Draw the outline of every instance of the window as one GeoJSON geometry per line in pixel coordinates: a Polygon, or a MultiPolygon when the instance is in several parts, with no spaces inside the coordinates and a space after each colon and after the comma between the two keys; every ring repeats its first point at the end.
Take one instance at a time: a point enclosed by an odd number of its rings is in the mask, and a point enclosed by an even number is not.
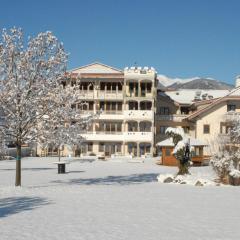
{"type": "Polygon", "coordinates": [[[170,107],[160,107],[159,110],[159,114],[162,115],[169,115],[169,111],[170,113],[169,108],[170,107]]]}
{"type": "Polygon", "coordinates": [[[116,109],[116,102],[112,102],[112,110],[115,111],[116,109]]]}
{"type": "Polygon", "coordinates": [[[203,128],[203,133],[205,134],[209,134],[210,132],[210,125],[204,125],[203,128]]]}
{"type": "Polygon", "coordinates": [[[151,93],[151,86],[152,84],[151,83],[147,83],[146,88],[147,88],[147,92],[150,93],[151,93]]]}
{"type": "Polygon", "coordinates": [[[118,105],[118,109],[116,110],[121,111],[122,111],[122,102],[119,102],[118,105]]]}
{"type": "Polygon", "coordinates": [[[111,83],[107,83],[106,86],[107,84],[107,91],[110,91],[111,89],[111,83]]]}
{"type": "Polygon", "coordinates": [[[146,107],[148,108],[145,110],[151,110],[152,106],[152,102],[147,102],[146,107]]]}
{"type": "Polygon", "coordinates": [[[104,152],[104,143],[99,143],[99,152],[104,152]]]}
{"type": "Polygon", "coordinates": [[[138,103],[136,102],[131,102],[127,103],[129,104],[129,110],[138,110],[138,103]]]}
{"type": "Polygon", "coordinates": [[[103,112],[105,110],[104,103],[105,102],[100,102],[100,108],[103,112]]]}
{"type": "Polygon", "coordinates": [[[90,142],[88,144],[88,151],[91,152],[93,151],[93,144],[94,143],[90,142]]]}
{"type": "Polygon", "coordinates": [[[112,83],[112,90],[115,91],[116,91],[116,89],[117,83],[112,83]]]}
{"type": "Polygon", "coordinates": [[[224,133],[228,134],[231,133],[232,127],[233,126],[226,126],[226,131],[225,129],[226,132],[224,133]]]}
{"type": "Polygon", "coordinates": [[[116,152],[121,152],[121,143],[117,143],[116,146],[116,152]]]}
{"type": "Polygon", "coordinates": [[[110,132],[110,127],[111,129],[110,124],[111,123],[106,123],[106,131],[109,132],[110,132]]]}
{"type": "Polygon", "coordinates": [[[165,135],[165,132],[167,128],[166,126],[160,126],[160,134],[165,135]]]}
{"type": "Polygon", "coordinates": [[[105,90],[105,84],[106,83],[102,82],[100,84],[100,90],[103,91],[105,90]]]}
{"type": "Polygon", "coordinates": [[[189,107],[181,107],[180,110],[182,115],[186,115],[189,114],[189,107]]]}
{"type": "Polygon", "coordinates": [[[183,127],[184,133],[188,134],[190,130],[190,127],[186,126],[188,127],[183,127]]]}
{"type": "Polygon", "coordinates": [[[228,104],[227,107],[227,111],[235,111],[236,109],[236,105],[230,104],[228,104]]]}
{"type": "Polygon", "coordinates": [[[151,123],[149,122],[140,122],[139,126],[140,128],[140,132],[151,132],[151,123]]]}
{"type": "Polygon", "coordinates": [[[170,148],[166,148],[166,156],[171,156],[171,152],[170,148]]]}
{"type": "Polygon", "coordinates": [[[109,111],[110,111],[111,107],[111,106],[110,102],[107,102],[106,105],[106,110],[109,111]]]}
{"type": "Polygon", "coordinates": [[[145,83],[141,83],[141,96],[144,97],[146,96],[146,87],[145,83]]]}
{"type": "Polygon", "coordinates": [[[140,103],[140,110],[151,110],[152,104],[152,102],[144,102],[146,101],[140,103]]]}
{"type": "Polygon", "coordinates": [[[194,150],[195,156],[199,156],[200,155],[200,151],[199,147],[195,147],[195,152],[194,150]]]}
{"type": "Polygon", "coordinates": [[[89,90],[91,90],[92,92],[93,88],[93,84],[90,84],[89,86],[89,90]]]}
{"type": "Polygon", "coordinates": [[[118,91],[122,91],[122,84],[120,83],[116,84],[118,85],[118,91]]]}
{"type": "Polygon", "coordinates": [[[111,132],[116,132],[116,125],[117,124],[113,123],[111,125],[111,132]]]}
{"type": "Polygon", "coordinates": [[[137,130],[138,123],[136,122],[128,122],[128,132],[136,132],[137,130]]]}
{"type": "Polygon", "coordinates": [[[92,111],[93,109],[93,105],[94,103],[93,102],[89,102],[89,110],[92,111]]]}
{"type": "Polygon", "coordinates": [[[105,130],[104,123],[101,122],[99,125],[99,131],[104,131],[105,130]]]}
{"type": "Polygon", "coordinates": [[[121,125],[121,123],[117,123],[117,131],[120,132],[121,132],[122,123],[121,125]]]}
{"type": "Polygon", "coordinates": [[[203,147],[194,147],[194,150],[191,154],[192,157],[196,157],[203,156],[203,147]]]}
{"type": "Polygon", "coordinates": [[[82,108],[82,110],[87,111],[88,109],[88,104],[87,103],[83,103],[82,108]]]}
{"type": "Polygon", "coordinates": [[[146,146],[146,153],[150,153],[151,147],[151,145],[149,144],[147,145],[146,146]]]}
{"type": "Polygon", "coordinates": [[[132,92],[134,88],[134,83],[129,83],[129,91],[132,92]]]}

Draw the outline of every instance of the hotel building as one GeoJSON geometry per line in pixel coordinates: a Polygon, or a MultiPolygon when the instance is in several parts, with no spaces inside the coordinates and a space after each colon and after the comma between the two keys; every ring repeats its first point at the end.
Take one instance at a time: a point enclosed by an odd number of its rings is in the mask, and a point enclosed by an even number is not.
{"type": "Polygon", "coordinates": [[[69,72],[69,80],[73,85],[79,78],[82,99],[88,104],[83,106],[83,111],[96,113],[101,110],[100,116],[94,120],[91,128],[83,136],[86,140],[82,146],[73,153],[74,156],[89,154],[103,155],[107,157],[115,155],[145,156],[148,155],[152,156],[155,150],[155,126],[154,122],[155,114],[155,95],[157,79],[156,71],[152,68],[145,67],[143,68],[137,67],[125,68],[124,71],[99,63],[94,63],[74,69],[69,72]]]}

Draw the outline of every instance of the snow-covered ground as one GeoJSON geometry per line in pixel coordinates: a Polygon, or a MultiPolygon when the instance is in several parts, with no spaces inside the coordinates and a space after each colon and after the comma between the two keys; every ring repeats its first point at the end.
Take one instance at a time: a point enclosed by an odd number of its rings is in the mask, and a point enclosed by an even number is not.
{"type": "MultiPolygon", "coordinates": [[[[200,187],[176,184],[165,184],[157,182],[158,174],[175,173],[177,168],[160,166],[149,160],[144,163],[131,163],[111,160],[107,162],[101,161],[89,162],[75,161],[68,165],[68,174],[58,175],[54,163],[56,159],[27,158],[22,161],[22,188],[14,188],[15,161],[0,161],[0,240],[49,240],[61,239],[68,240],[72,239],[97,240],[123,240],[190,239],[240,239],[239,217],[240,207],[239,201],[240,197],[240,187],[210,186],[200,187]]],[[[191,168],[192,175],[198,175],[205,178],[212,178],[212,173],[210,167],[191,168]]]]}

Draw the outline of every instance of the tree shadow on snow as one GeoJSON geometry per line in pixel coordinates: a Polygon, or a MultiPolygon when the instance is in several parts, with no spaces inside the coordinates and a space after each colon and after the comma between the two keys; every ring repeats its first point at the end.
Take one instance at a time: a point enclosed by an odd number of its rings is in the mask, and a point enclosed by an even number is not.
{"type": "MultiPolygon", "coordinates": [[[[22,168],[22,171],[37,171],[52,170],[56,168],[43,167],[41,168],[22,168]]],[[[2,171],[14,171],[17,169],[13,168],[10,168],[6,169],[0,169],[2,171]]]]}
{"type": "Polygon", "coordinates": [[[0,199],[0,218],[6,217],[10,215],[16,214],[22,212],[32,210],[45,205],[50,204],[50,203],[47,199],[38,197],[8,197],[10,198],[6,198],[0,199]]]}
{"type": "Polygon", "coordinates": [[[126,176],[109,176],[101,178],[85,178],[75,179],[71,179],[67,181],[63,181],[59,180],[53,181],[52,182],[61,184],[78,185],[126,185],[137,184],[153,182],[157,181],[157,177],[159,174],[154,173],[151,173],[147,174],[134,174],[126,176]]]}
{"type": "Polygon", "coordinates": [[[80,171],[76,170],[71,170],[65,173],[84,173],[85,171],[78,170],[80,171]]]}

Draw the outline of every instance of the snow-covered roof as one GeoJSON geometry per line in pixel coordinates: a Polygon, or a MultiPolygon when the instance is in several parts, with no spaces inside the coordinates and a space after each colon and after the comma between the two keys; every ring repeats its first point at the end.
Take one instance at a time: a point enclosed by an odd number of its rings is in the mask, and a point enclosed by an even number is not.
{"type": "Polygon", "coordinates": [[[240,87],[239,87],[232,89],[232,90],[229,94],[228,96],[240,96],[240,87]]]}
{"type": "MultiPolygon", "coordinates": [[[[190,146],[207,146],[207,144],[200,140],[195,138],[189,137],[184,138],[185,141],[188,141],[190,138],[190,146]]],[[[170,146],[174,147],[173,140],[172,138],[169,138],[167,139],[157,143],[156,146],[163,147],[170,146]]]]}
{"type": "Polygon", "coordinates": [[[165,91],[165,94],[169,96],[170,98],[176,102],[183,104],[191,104],[197,100],[207,100],[215,98],[223,97],[230,93],[230,91],[228,90],[212,90],[184,89],[178,89],[180,90],[172,91],[165,91]]]}
{"type": "Polygon", "coordinates": [[[219,98],[220,99],[217,99],[211,103],[211,104],[206,107],[195,112],[187,117],[189,119],[193,119],[197,117],[201,114],[206,112],[212,108],[214,106],[215,106],[224,101],[226,101],[230,99],[238,99],[239,101],[240,97],[240,87],[238,87],[233,89],[230,92],[224,96],[219,98]]]}
{"type": "Polygon", "coordinates": [[[97,74],[116,73],[122,73],[122,70],[106,65],[98,62],[95,62],[88,65],[82,66],[71,70],[68,72],[77,73],[92,73],[97,74]]]}

